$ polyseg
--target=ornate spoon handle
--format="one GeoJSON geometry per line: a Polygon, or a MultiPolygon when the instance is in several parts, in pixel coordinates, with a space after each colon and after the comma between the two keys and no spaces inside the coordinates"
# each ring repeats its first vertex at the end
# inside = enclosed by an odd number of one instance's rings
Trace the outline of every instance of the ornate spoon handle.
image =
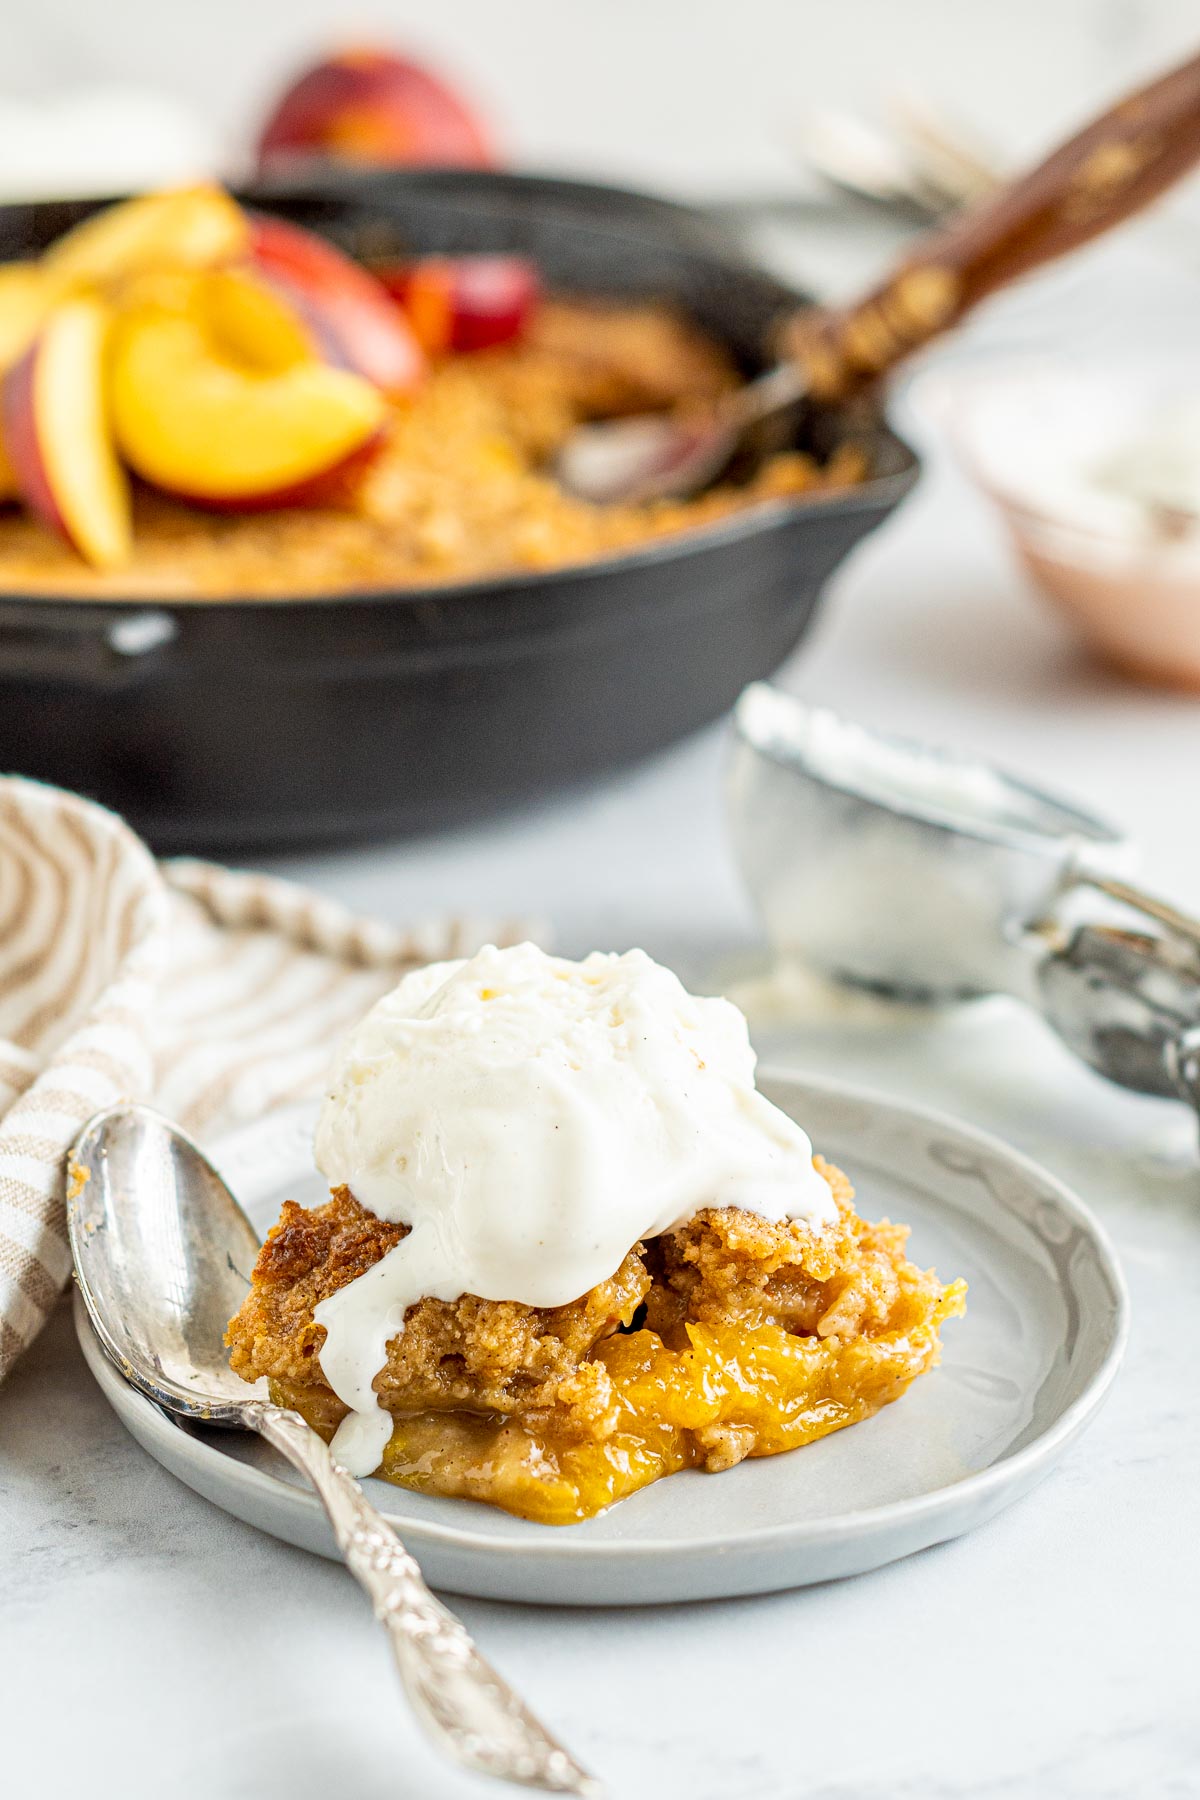
{"type": "Polygon", "coordinates": [[[324,1507],[347,1566],[371,1599],[376,1616],[387,1629],[403,1685],[420,1721],[435,1744],[453,1760],[469,1769],[527,1787],[555,1793],[595,1796],[603,1791],[547,1732],[477,1650],[461,1622],[430,1593],[412,1556],[316,1433],[294,1411],[252,1400],[244,1406],[244,1421],[286,1456],[310,1481],[324,1507]]]}

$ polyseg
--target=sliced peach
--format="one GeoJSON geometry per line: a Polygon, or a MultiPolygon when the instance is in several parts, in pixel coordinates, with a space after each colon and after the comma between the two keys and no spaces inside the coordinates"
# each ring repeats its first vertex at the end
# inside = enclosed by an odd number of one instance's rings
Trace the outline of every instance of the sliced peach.
{"type": "Polygon", "coordinates": [[[523,334],[540,298],[540,279],[536,265],[525,258],[483,255],[455,257],[432,256],[375,269],[381,284],[405,309],[416,336],[429,355],[476,351],[514,340],[523,334]]]}
{"type": "Polygon", "coordinates": [[[302,303],[250,268],[238,267],[210,272],[202,278],[197,301],[219,344],[235,357],[260,370],[278,373],[299,363],[324,360],[336,366],[343,364],[339,346],[323,333],[319,322],[306,315],[302,303]]]}
{"type": "Polygon", "coordinates": [[[222,189],[212,184],[195,187],[152,193],[119,203],[89,217],[49,247],[42,261],[46,276],[60,290],[84,287],[105,287],[152,270],[209,267],[231,260],[246,249],[250,228],[241,207],[222,189]]]}
{"type": "Polygon", "coordinates": [[[273,371],[251,368],[223,353],[211,330],[195,314],[148,308],[120,320],[115,331],[111,367],[111,402],[117,442],[129,466],[146,480],[185,499],[233,509],[286,503],[360,454],[380,432],[387,406],[377,390],[357,375],[315,362],[301,362],[273,371]]]}
{"type": "MultiPolygon", "coordinates": [[[[30,262],[0,263],[0,374],[12,366],[28,348],[50,304],[50,290],[38,264],[30,262]]],[[[16,474],[0,436],[0,502],[20,496],[16,474]]]]}
{"type": "Polygon", "coordinates": [[[273,216],[254,215],[251,220],[250,261],[255,271],[273,285],[283,298],[304,316],[325,347],[326,358],[355,370],[389,394],[410,392],[424,373],[424,357],[405,315],[376,278],[325,239],[273,216]]]}
{"type": "Polygon", "coordinates": [[[4,442],[23,501],[45,522],[64,536],[84,558],[100,569],[118,567],[128,560],[131,546],[131,513],[128,483],[116,456],[107,415],[104,370],[109,311],[97,298],[81,297],[61,303],[49,313],[32,346],[4,378],[2,399],[4,442]]]}
{"type": "Polygon", "coordinates": [[[321,62],[298,77],[279,99],[260,138],[259,157],[264,167],[300,157],[324,157],[367,164],[491,167],[496,160],[486,130],[470,105],[439,77],[415,62],[381,49],[346,50],[321,62]]]}
{"type": "Polygon", "coordinates": [[[9,368],[28,347],[50,306],[53,294],[39,263],[27,262],[0,263],[0,370],[9,368]]]}

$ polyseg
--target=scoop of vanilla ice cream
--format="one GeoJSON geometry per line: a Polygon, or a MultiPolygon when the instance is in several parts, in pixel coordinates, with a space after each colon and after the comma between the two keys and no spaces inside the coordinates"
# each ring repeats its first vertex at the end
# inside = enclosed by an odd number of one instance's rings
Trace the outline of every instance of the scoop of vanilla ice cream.
{"type": "Polygon", "coordinates": [[[635,1242],[670,1229],[707,1207],[737,1206],[774,1220],[802,1219],[819,1228],[837,1217],[831,1190],[812,1164],[812,1146],[802,1129],[754,1089],[755,1060],[743,1015],[729,1001],[689,996],[675,975],[638,950],[570,962],[526,944],[415,970],[377,1004],[341,1046],[316,1134],[316,1161],[332,1186],[344,1185],[376,1216],[413,1227],[410,1235],[373,1268],[317,1307],[316,1318],[328,1330],[320,1364],[334,1391],[358,1413],[339,1430],[337,1453],[359,1473],[375,1467],[390,1425],[370,1386],[410,1305],[426,1295],[451,1301],[465,1293],[541,1306],[565,1305],[613,1274],[635,1242]]]}
{"type": "Polygon", "coordinates": [[[812,1146],[802,1129],[754,1089],[755,1060],[743,1015],[726,1000],[691,997],[675,975],[638,950],[568,963],[527,944],[416,970],[376,1005],[342,1046],[316,1135],[317,1164],[332,1185],[347,1184],[361,1204],[388,1221],[436,1227],[465,1292],[547,1306],[566,1303],[613,1273],[634,1241],[667,1230],[706,1206],[738,1206],[768,1216],[826,1220],[834,1210],[828,1186],[812,1167],[812,1146]]]}

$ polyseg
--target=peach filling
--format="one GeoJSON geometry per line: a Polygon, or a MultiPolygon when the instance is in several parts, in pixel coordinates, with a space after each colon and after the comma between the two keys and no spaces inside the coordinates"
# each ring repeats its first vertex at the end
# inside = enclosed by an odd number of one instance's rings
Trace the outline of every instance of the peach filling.
{"type": "MultiPolygon", "coordinates": [[[[964,1311],[964,1284],[956,1282],[931,1306],[923,1294],[913,1290],[879,1336],[824,1337],[791,1333],[774,1324],[685,1325],[686,1346],[675,1351],[648,1328],[618,1334],[596,1345],[592,1360],[602,1364],[611,1382],[611,1400],[589,1436],[555,1418],[553,1408],[526,1416],[428,1411],[398,1416],[378,1475],[401,1486],[424,1492],[482,1500],[533,1522],[558,1525],[583,1521],[663,1476],[694,1466],[718,1471],[748,1456],[774,1456],[866,1418],[901,1395],[938,1357],[940,1325],[964,1311]]],[[[327,1391],[273,1380],[273,1397],[300,1412],[328,1440],[344,1410],[327,1391]]]]}

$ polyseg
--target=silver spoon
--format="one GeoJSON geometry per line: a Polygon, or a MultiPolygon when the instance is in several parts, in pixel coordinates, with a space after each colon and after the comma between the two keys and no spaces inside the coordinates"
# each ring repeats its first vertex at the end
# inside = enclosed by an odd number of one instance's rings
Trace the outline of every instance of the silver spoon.
{"type": "Polygon", "coordinates": [[[721,396],[709,409],[692,417],[648,413],[576,428],[560,450],[555,467],[556,480],[575,495],[594,504],[641,503],[697,493],[719,476],[753,426],[784,414],[807,399],[810,383],[806,369],[798,362],[781,363],[741,387],[721,396]]]}
{"type": "Polygon", "coordinates": [[[877,385],[885,375],[1003,286],[1096,237],[1149,203],[1200,160],[1200,55],[1135,94],[1127,96],[1033,169],[924,235],[881,284],[849,306],[801,314],[781,326],[779,366],[698,416],[666,413],[581,427],[566,440],[556,461],[555,476],[565,489],[593,503],[637,502],[698,493],[730,462],[754,426],[799,405],[832,411],[877,385]]]}
{"type": "Polygon", "coordinates": [[[251,1388],[231,1372],[223,1348],[224,1327],[244,1297],[258,1249],[256,1234],[227,1187],[196,1145],[172,1123],[145,1105],[118,1105],[88,1122],[70,1153],[67,1210],[77,1281],[100,1343],[127,1380],[163,1408],[181,1418],[257,1431],[308,1478],[322,1503],[347,1566],[366,1592],[388,1634],[404,1688],[421,1724],[437,1747],[458,1765],[528,1788],[575,1795],[598,1795],[602,1790],[544,1729],[478,1652],[463,1626],[428,1590],[413,1558],[319,1437],[297,1413],[271,1403],[262,1384],[251,1388]]]}

